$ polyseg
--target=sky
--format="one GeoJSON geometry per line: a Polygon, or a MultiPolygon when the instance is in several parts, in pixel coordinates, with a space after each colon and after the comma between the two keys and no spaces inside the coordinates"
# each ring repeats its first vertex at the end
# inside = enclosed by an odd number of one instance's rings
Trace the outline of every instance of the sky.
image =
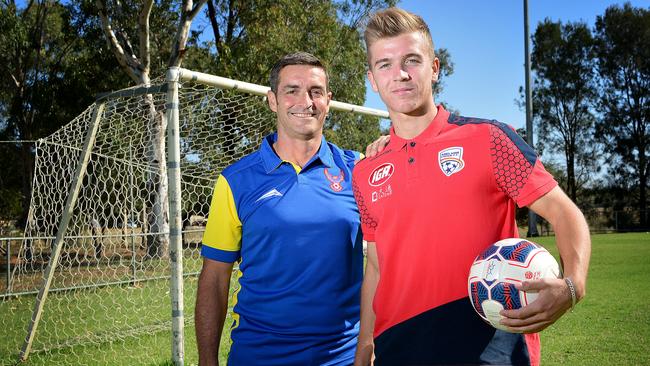
{"type": "MultiPolygon", "coordinates": [[[[436,99],[436,103],[443,102],[464,116],[495,119],[518,128],[525,126],[525,112],[514,101],[519,98],[519,88],[525,85],[525,70],[523,0],[408,0],[397,3],[399,7],[422,16],[429,26],[436,48],[447,48],[454,66],[454,74],[443,79],[444,90],[436,99]]],[[[597,16],[604,14],[606,8],[615,4],[623,5],[626,1],[588,0],[528,0],[529,31],[532,36],[538,23],[548,18],[554,21],[570,22],[583,21],[593,29],[597,16]]],[[[366,81],[366,107],[385,109],[384,104],[366,81]]],[[[628,1],[635,7],[650,8],[650,0],[628,1]]]]}

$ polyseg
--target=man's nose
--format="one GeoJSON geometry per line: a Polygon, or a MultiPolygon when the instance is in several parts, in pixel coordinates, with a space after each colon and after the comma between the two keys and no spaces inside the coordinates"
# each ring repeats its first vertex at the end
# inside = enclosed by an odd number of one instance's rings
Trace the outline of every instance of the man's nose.
{"type": "Polygon", "coordinates": [[[305,105],[305,107],[310,108],[313,104],[313,99],[310,92],[309,91],[305,91],[307,92],[301,93],[300,97],[300,103],[305,105]]]}
{"type": "Polygon", "coordinates": [[[410,78],[410,74],[403,68],[405,67],[399,67],[397,70],[396,74],[394,76],[394,80],[398,81],[409,80],[410,78]]]}

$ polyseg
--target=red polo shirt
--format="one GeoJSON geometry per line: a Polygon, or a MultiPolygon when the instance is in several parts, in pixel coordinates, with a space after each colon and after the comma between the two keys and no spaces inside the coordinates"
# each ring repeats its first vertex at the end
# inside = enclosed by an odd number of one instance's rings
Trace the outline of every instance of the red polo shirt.
{"type": "MultiPolygon", "coordinates": [[[[436,118],[420,135],[410,140],[401,139],[391,128],[391,142],[379,156],[359,162],[353,171],[355,194],[361,217],[364,240],[376,242],[380,273],[380,277],[373,304],[376,318],[374,335],[378,338],[387,333],[386,338],[391,338],[390,329],[397,326],[395,336],[408,335],[411,328],[430,327],[443,338],[448,335],[447,328],[460,326],[448,319],[473,317],[478,319],[467,298],[467,275],[473,259],[488,245],[501,239],[519,236],[515,220],[515,204],[520,207],[527,206],[556,186],[556,181],[545,170],[534,152],[509,126],[495,121],[454,116],[439,105],[436,118]],[[436,319],[421,320],[430,315],[436,319]],[[416,325],[408,321],[418,318],[416,325]]],[[[475,337],[477,324],[471,323],[466,330],[456,329],[461,337],[475,337]]],[[[494,329],[487,326],[480,331],[494,334],[494,329]]],[[[478,342],[476,349],[489,345],[478,342]]],[[[379,341],[378,352],[382,351],[379,341]]]]}

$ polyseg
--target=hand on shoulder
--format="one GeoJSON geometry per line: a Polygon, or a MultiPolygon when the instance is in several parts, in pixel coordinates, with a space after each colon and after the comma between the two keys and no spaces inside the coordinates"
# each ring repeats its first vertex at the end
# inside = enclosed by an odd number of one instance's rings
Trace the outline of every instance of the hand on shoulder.
{"type": "Polygon", "coordinates": [[[382,151],[383,151],[390,141],[390,135],[384,135],[382,136],[381,136],[369,145],[366,148],[365,157],[370,158],[374,157],[382,151]]]}

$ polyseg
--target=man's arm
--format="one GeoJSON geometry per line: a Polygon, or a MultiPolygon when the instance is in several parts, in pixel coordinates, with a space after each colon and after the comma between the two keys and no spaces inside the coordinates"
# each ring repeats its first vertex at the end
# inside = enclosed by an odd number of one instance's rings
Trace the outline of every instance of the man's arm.
{"type": "Polygon", "coordinates": [[[373,338],[375,315],[372,305],[380,275],[377,256],[376,247],[374,242],[367,242],[367,260],[361,292],[361,308],[360,329],[354,364],[356,366],[362,366],[371,365],[373,358],[374,345],[373,338]]]}
{"type": "MultiPolygon", "coordinates": [[[[591,250],[591,244],[588,226],[582,213],[558,186],[531,204],[529,208],[547,220],[552,226],[556,235],[556,242],[562,262],[565,278],[570,278],[575,287],[577,300],[582,299],[586,293],[586,282],[591,250]]],[[[500,313],[507,318],[502,320],[503,324],[518,332],[531,333],[540,331],[551,325],[565,313],[572,305],[572,295],[567,283],[562,279],[544,279],[532,281],[525,281],[520,288],[525,291],[531,290],[539,291],[539,297],[532,303],[519,310],[505,310],[500,313]]]]}
{"type": "Polygon", "coordinates": [[[218,365],[218,351],[223,327],[227,311],[230,280],[232,272],[233,263],[226,263],[204,258],[202,270],[198,282],[197,296],[195,310],[195,324],[197,343],[199,355],[199,364],[203,366],[218,365]]]}

